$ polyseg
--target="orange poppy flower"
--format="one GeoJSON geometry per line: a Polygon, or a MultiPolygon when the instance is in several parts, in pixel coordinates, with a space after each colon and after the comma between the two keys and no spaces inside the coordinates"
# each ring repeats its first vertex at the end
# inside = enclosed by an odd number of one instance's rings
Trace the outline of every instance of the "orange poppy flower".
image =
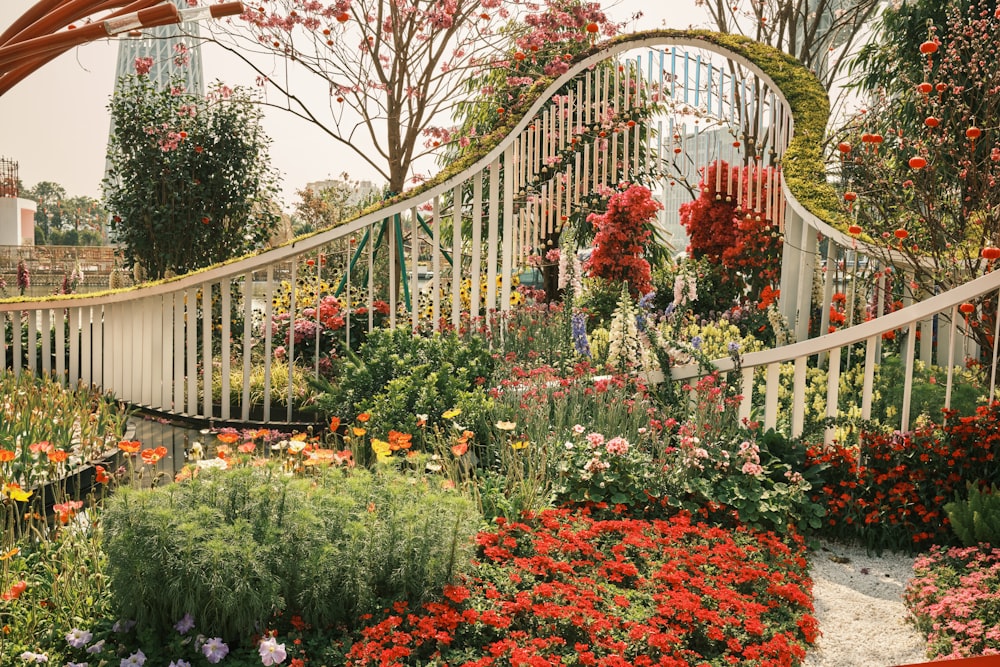
{"type": "Polygon", "coordinates": [[[55,450],[47,452],[47,456],[50,461],[56,463],[60,463],[66,461],[68,457],[68,453],[64,450],[55,450]]]}
{"type": "Polygon", "coordinates": [[[167,451],[166,447],[162,446],[153,449],[146,449],[142,451],[140,455],[144,463],[151,465],[155,464],[166,455],[167,451]]]}
{"type": "Polygon", "coordinates": [[[468,443],[465,441],[460,441],[451,447],[452,454],[457,457],[463,456],[468,450],[468,443]]]}
{"type": "Polygon", "coordinates": [[[106,470],[103,466],[98,465],[96,468],[96,472],[95,479],[97,483],[102,484],[107,484],[111,479],[106,470]]]}
{"type": "Polygon", "coordinates": [[[367,422],[370,418],[370,414],[368,413],[362,413],[356,416],[357,421],[362,422],[362,423],[367,422]]]}
{"type": "Polygon", "coordinates": [[[412,444],[412,434],[391,430],[387,433],[391,451],[396,451],[410,448],[412,444]]]}
{"type": "Polygon", "coordinates": [[[16,456],[15,452],[8,450],[4,449],[0,449],[0,462],[8,462],[13,460],[16,456]]]}
{"type": "Polygon", "coordinates": [[[132,441],[124,440],[118,443],[118,448],[124,452],[129,454],[133,454],[138,453],[141,448],[141,442],[137,441],[132,441]]]}
{"type": "Polygon", "coordinates": [[[22,580],[13,584],[10,589],[1,596],[3,600],[7,600],[18,599],[27,588],[27,583],[22,580]]]}
{"type": "Polygon", "coordinates": [[[357,427],[352,427],[353,432],[356,437],[360,437],[366,434],[366,429],[357,427]]]}
{"type": "Polygon", "coordinates": [[[239,439],[239,435],[235,432],[231,431],[225,431],[217,434],[218,440],[224,443],[229,444],[235,443],[239,439]]]}
{"type": "Polygon", "coordinates": [[[252,453],[256,448],[256,443],[252,442],[253,441],[249,441],[242,444],[238,447],[238,451],[242,453],[252,453]]]}
{"type": "Polygon", "coordinates": [[[329,426],[331,432],[335,432],[340,428],[341,421],[339,417],[333,416],[330,421],[330,428],[329,426]]]}

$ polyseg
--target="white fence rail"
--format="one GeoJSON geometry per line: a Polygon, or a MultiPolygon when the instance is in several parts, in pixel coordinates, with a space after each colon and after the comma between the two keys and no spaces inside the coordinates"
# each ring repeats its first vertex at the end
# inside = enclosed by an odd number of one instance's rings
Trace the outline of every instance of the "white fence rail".
{"type": "MultiPolygon", "coordinates": [[[[318,341],[329,314],[316,306],[326,297],[348,338],[353,328],[371,328],[383,316],[391,327],[408,322],[415,330],[460,324],[481,314],[510,309],[513,277],[532,252],[542,252],[570,216],[578,215],[627,180],[661,185],[691,181],[700,167],[725,159],[743,171],[770,167],[766,190],[744,192],[737,179],[724,187],[740,204],[807,238],[801,216],[786,221],[786,210],[801,210],[788,188],[779,186],[782,156],[794,138],[792,110],[771,78],[740,54],[697,37],[665,32],[640,34],[593,53],[549,85],[512,128],[476,162],[460,172],[446,173],[415,193],[407,193],[354,220],[265,252],[161,283],[102,295],[0,302],[0,322],[5,332],[0,359],[15,372],[51,373],[70,383],[93,383],[138,406],[205,419],[274,422],[293,420],[294,382],[274,383],[277,366],[308,351],[306,365],[312,373],[322,373],[318,341]],[[275,303],[304,322],[286,338],[276,339],[275,303]],[[673,114],[665,120],[654,114],[666,110],[673,114]]],[[[785,262],[784,282],[797,280],[787,269],[810,270],[808,249],[785,262]]],[[[800,290],[788,310],[799,315],[810,310],[809,292],[800,290]]],[[[749,364],[778,364],[787,351],[775,349],[749,364]]],[[[874,335],[881,322],[856,329],[863,338],[874,335]]],[[[806,348],[791,347],[791,354],[806,355],[806,348]]]]}

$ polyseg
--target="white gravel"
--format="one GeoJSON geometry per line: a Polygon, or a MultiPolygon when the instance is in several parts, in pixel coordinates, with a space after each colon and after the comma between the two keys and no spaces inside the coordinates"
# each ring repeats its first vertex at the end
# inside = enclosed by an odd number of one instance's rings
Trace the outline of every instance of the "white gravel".
{"type": "Polygon", "coordinates": [[[810,571],[814,584],[815,615],[822,635],[807,655],[804,667],[886,667],[927,661],[923,637],[906,620],[906,610],[902,602],[902,595],[913,572],[913,557],[885,552],[882,557],[867,556],[863,547],[823,542],[819,549],[810,553],[810,571]]]}

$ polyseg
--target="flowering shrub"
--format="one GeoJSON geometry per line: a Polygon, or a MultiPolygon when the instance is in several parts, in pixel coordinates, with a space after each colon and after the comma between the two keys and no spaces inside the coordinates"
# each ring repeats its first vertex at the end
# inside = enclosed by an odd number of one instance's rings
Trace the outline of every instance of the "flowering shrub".
{"type": "Polygon", "coordinates": [[[161,87],[141,73],[123,78],[118,92],[110,104],[114,127],[108,147],[108,176],[104,183],[105,205],[112,214],[110,227],[130,266],[140,264],[146,277],[157,280],[169,272],[182,273],[257,250],[265,245],[280,219],[270,203],[278,190],[275,173],[268,167],[268,140],[259,124],[260,114],[249,91],[216,85],[206,98],[183,90],[183,86],[161,87]]]}
{"type": "MultiPolygon", "coordinates": [[[[731,167],[726,161],[716,161],[703,170],[698,199],[680,205],[680,220],[687,230],[690,238],[689,252],[694,259],[707,259],[711,263],[701,266],[705,270],[718,274],[722,284],[731,286],[736,292],[725,291],[740,300],[745,293],[756,300],[776,284],[780,263],[782,239],[776,225],[764,216],[759,203],[767,200],[772,183],[778,185],[770,169],[731,167]],[[737,189],[742,189],[742,197],[737,197],[737,189]]],[[[716,302],[723,307],[731,305],[725,302],[716,302]]]]}
{"type": "Polygon", "coordinates": [[[974,547],[958,548],[932,547],[928,554],[918,557],[914,563],[914,574],[905,591],[904,600],[914,624],[927,638],[930,658],[948,660],[984,655],[1000,655],[1000,549],[985,545],[974,547]]]}
{"type": "Polygon", "coordinates": [[[587,219],[597,230],[594,240],[594,249],[589,259],[585,262],[584,267],[591,275],[618,282],[627,282],[633,295],[644,295],[652,290],[650,279],[650,263],[644,258],[645,246],[652,235],[651,223],[662,206],[652,195],[649,189],[643,186],[633,185],[624,191],[616,193],[609,198],[607,211],[603,214],[591,213],[587,219]]]}
{"type": "Polygon", "coordinates": [[[641,429],[644,443],[633,443],[621,436],[608,437],[598,432],[589,432],[580,424],[573,426],[572,435],[560,445],[556,442],[556,469],[558,473],[555,489],[557,500],[581,503],[591,502],[625,506],[639,513],[648,504],[658,485],[657,470],[653,462],[649,431],[641,429]]]}
{"type": "Polygon", "coordinates": [[[479,568],[460,585],[445,586],[443,599],[420,608],[394,607],[361,632],[361,638],[348,653],[348,666],[449,664],[470,667],[513,664],[648,665],[743,664],[798,665],[817,635],[801,543],[786,544],[772,534],[743,529],[730,531],[700,523],[683,513],[668,520],[653,522],[624,518],[597,521],[584,512],[549,510],[513,523],[498,518],[496,530],[479,534],[479,568]]]}
{"type": "Polygon", "coordinates": [[[815,465],[828,466],[823,486],[814,492],[812,500],[825,503],[827,510],[826,534],[840,539],[859,539],[870,548],[880,552],[884,549],[911,551],[934,544],[945,544],[953,540],[942,506],[965,489],[967,483],[997,485],[1000,477],[1000,402],[990,406],[980,406],[974,416],[960,417],[953,412],[946,412],[947,425],[939,426],[931,423],[907,434],[862,432],[859,448],[837,444],[830,448],[819,445],[809,448],[809,459],[815,465]]]}
{"type": "Polygon", "coordinates": [[[390,429],[412,433],[416,432],[420,414],[427,415],[424,426],[431,428],[443,426],[442,411],[455,407],[468,408],[468,413],[485,409],[482,393],[477,396],[473,390],[482,385],[491,374],[495,363],[481,338],[472,338],[464,342],[455,332],[416,336],[405,326],[394,330],[382,329],[373,330],[357,352],[345,359],[336,384],[325,385],[325,393],[316,399],[317,408],[328,417],[336,416],[347,423],[363,412],[371,415],[369,430],[383,438],[390,429]]]}
{"type": "Polygon", "coordinates": [[[694,407],[688,419],[680,423],[671,418],[662,423],[664,434],[667,501],[693,511],[701,507],[722,505],[735,511],[740,521],[750,526],[785,533],[793,527],[801,533],[820,528],[824,507],[807,494],[819,471],[806,464],[803,448],[772,431],[762,435],[754,422],[741,425],[735,412],[740,398],[716,373],[702,378],[694,386],[684,386],[694,407]]]}

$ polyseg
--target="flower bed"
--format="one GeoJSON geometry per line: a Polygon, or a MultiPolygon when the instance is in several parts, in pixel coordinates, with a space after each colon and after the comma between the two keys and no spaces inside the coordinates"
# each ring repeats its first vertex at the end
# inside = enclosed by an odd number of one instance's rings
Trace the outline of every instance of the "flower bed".
{"type": "Polygon", "coordinates": [[[953,412],[946,413],[947,425],[928,424],[908,434],[863,432],[860,447],[837,446],[830,448],[815,446],[809,451],[812,465],[829,467],[824,473],[825,483],[813,496],[814,500],[825,502],[827,507],[825,534],[833,539],[858,539],[871,548],[910,551],[936,544],[947,544],[954,539],[942,506],[964,490],[967,482],[997,485],[1000,481],[1000,401],[990,406],[980,406],[973,416],[959,417],[953,412]]]}
{"type": "Polygon", "coordinates": [[[954,548],[933,547],[927,555],[917,558],[914,564],[914,577],[908,585],[904,600],[918,629],[927,636],[929,654],[932,658],[955,659],[975,656],[1000,654],[1000,549],[982,545],[978,547],[954,548]]]}
{"type": "Polygon", "coordinates": [[[507,664],[657,665],[746,664],[795,665],[805,657],[805,646],[818,635],[801,541],[789,546],[773,534],[742,529],[731,531],[696,521],[684,512],[665,520],[648,521],[625,518],[597,519],[585,511],[549,510],[515,523],[497,519],[497,529],[479,534],[479,567],[468,580],[444,589],[444,599],[410,612],[400,606],[362,631],[362,639],[348,652],[348,665],[405,665],[446,664],[482,667],[507,664]]]}

